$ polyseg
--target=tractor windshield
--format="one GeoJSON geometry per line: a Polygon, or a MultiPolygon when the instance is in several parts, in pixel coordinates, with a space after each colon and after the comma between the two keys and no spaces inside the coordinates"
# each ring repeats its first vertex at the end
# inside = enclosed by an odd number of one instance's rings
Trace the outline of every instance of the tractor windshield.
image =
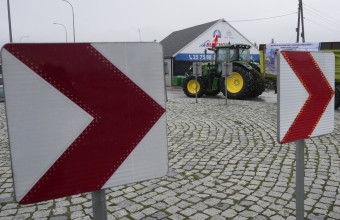
{"type": "Polygon", "coordinates": [[[221,63],[225,61],[229,62],[233,61],[237,59],[237,56],[236,49],[228,48],[220,48],[217,53],[216,60],[217,63],[221,63]]]}
{"type": "Polygon", "coordinates": [[[250,62],[251,59],[250,54],[250,50],[248,49],[241,49],[240,47],[239,52],[239,56],[240,60],[247,62],[250,62]]]}
{"type": "Polygon", "coordinates": [[[223,61],[227,60],[228,50],[230,49],[226,48],[221,48],[219,49],[218,49],[216,58],[216,62],[219,63],[223,62],[223,61]]]}

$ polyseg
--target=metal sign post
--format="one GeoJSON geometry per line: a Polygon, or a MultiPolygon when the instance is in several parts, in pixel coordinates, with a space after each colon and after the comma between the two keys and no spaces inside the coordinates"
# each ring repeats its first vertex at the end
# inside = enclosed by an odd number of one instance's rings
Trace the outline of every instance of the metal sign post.
{"type": "Polygon", "coordinates": [[[232,72],[233,64],[231,63],[227,63],[225,60],[222,64],[222,76],[225,77],[225,92],[226,106],[228,102],[227,95],[227,78],[231,78],[232,76],[232,72]]]}
{"type": "Polygon", "coordinates": [[[195,93],[196,99],[196,103],[198,103],[198,93],[197,95],[198,91],[198,75],[202,76],[200,75],[202,75],[202,63],[198,62],[194,62],[193,65],[193,73],[195,76],[195,83],[196,95],[195,93]]]}
{"type": "Polygon", "coordinates": [[[102,190],[93,191],[92,193],[92,197],[93,215],[93,219],[96,220],[107,220],[107,215],[106,198],[105,189],[100,189],[102,190]]]}
{"type": "Polygon", "coordinates": [[[166,84],[166,78],[165,76],[169,74],[169,72],[168,63],[166,62],[164,62],[164,90],[165,94],[166,102],[168,101],[167,93],[166,84]]]}
{"type": "Polygon", "coordinates": [[[225,94],[226,106],[228,104],[227,91],[227,77],[225,77],[225,94]]]}
{"type": "Polygon", "coordinates": [[[304,139],[300,140],[295,141],[296,145],[296,219],[299,220],[303,220],[304,218],[304,149],[305,143],[304,139]]]}
{"type": "Polygon", "coordinates": [[[198,100],[197,97],[198,99],[197,95],[197,91],[198,93],[197,88],[197,78],[198,80],[197,71],[198,73],[197,69],[197,65],[195,65],[195,71],[196,69],[195,74],[195,91],[196,89],[195,95],[196,99],[196,103],[198,103],[198,100]]]}

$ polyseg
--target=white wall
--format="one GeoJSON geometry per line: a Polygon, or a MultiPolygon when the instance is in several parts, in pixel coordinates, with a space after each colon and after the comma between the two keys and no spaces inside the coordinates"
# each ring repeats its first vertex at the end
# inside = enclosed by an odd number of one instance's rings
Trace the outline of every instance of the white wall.
{"type": "MultiPolygon", "coordinates": [[[[251,51],[250,49],[251,54],[259,54],[259,50],[252,45],[252,43],[243,36],[235,29],[231,25],[224,21],[220,20],[214,25],[203,33],[197,38],[190,43],[179,51],[176,55],[176,60],[208,60],[212,58],[204,56],[204,50],[211,47],[212,43],[216,36],[214,33],[219,35],[217,45],[225,45],[229,43],[232,44],[247,44],[252,46],[251,51]]],[[[208,54],[212,54],[212,51],[208,50],[208,54]]]]}

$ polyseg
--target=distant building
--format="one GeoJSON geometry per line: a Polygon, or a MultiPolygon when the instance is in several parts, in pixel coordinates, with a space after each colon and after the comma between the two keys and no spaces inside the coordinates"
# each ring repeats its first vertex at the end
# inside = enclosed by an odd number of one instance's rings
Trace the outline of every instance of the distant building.
{"type": "Polygon", "coordinates": [[[214,55],[209,49],[205,55],[205,49],[212,47],[212,43],[216,38],[217,42],[217,45],[236,44],[245,44],[253,46],[250,51],[253,60],[259,60],[259,50],[247,39],[239,32],[227,22],[223,19],[214,21],[177,31],[172,33],[160,42],[163,45],[164,59],[170,69],[169,73],[166,77],[166,82],[167,86],[171,86],[172,78],[173,76],[184,75],[188,70],[192,62],[201,61],[206,62],[211,60],[214,55]]]}

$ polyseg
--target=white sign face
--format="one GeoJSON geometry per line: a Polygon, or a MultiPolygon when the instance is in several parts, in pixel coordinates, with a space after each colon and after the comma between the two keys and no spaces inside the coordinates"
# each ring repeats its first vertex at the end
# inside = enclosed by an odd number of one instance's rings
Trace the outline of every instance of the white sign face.
{"type": "Polygon", "coordinates": [[[334,98],[335,76],[335,58],[333,53],[317,52],[285,51],[280,51],[279,56],[278,97],[278,142],[285,143],[331,133],[334,129],[334,98]]]}
{"type": "Polygon", "coordinates": [[[168,168],[166,121],[162,46],[157,43],[76,43],[74,44],[6,44],[2,50],[5,97],[13,175],[16,200],[22,204],[27,204],[82,193],[153,178],[164,176],[168,168]]]}

